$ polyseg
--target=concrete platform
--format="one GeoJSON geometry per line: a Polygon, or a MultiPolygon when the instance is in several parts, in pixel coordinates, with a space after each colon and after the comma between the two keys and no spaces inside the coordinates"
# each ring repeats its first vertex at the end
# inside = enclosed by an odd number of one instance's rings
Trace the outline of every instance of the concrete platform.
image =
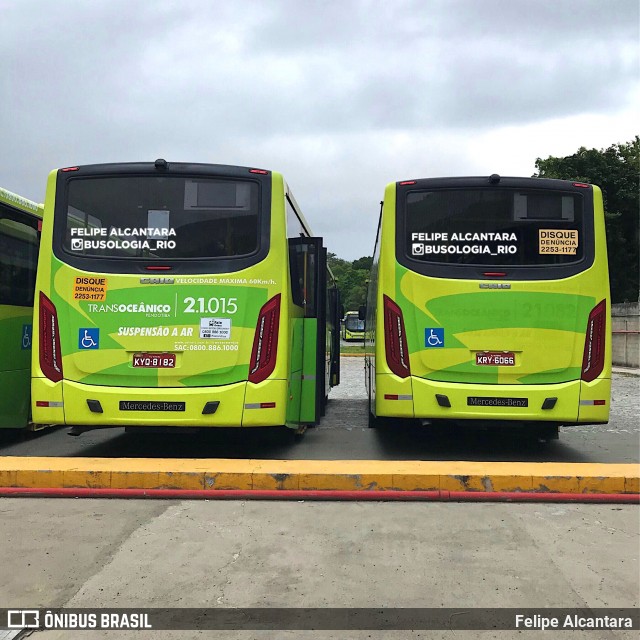
{"type": "Polygon", "coordinates": [[[118,458],[8,457],[0,457],[0,487],[30,489],[167,490],[200,491],[232,490],[249,492],[254,491],[415,492],[554,493],[567,494],[640,494],[640,465],[632,464],[491,462],[327,460],[150,459],[118,458]]]}

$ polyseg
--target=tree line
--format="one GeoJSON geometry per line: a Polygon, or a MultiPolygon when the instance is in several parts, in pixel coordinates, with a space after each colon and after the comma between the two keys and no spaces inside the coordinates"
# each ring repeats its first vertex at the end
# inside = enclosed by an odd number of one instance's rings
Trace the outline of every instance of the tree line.
{"type": "Polygon", "coordinates": [[[545,159],[538,158],[535,165],[537,170],[533,177],[554,178],[595,184],[602,188],[603,193],[612,302],[638,301],[639,297],[639,274],[640,270],[639,255],[640,236],[639,229],[640,200],[639,196],[640,178],[640,137],[636,136],[632,141],[620,144],[614,144],[603,150],[581,148],[573,155],[559,158],[551,156],[545,159]]]}
{"type": "MultiPolygon", "coordinates": [[[[537,158],[535,163],[536,171],[533,177],[552,178],[595,184],[601,187],[603,193],[612,303],[639,300],[640,246],[639,218],[640,212],[640,137],[636,136],[631,141],[599,150],[581,147],[573,155],[562,157],[537,158]]],[[[352,262],[339,258],[333,253],[328,253],[328,263],[337,281],[345,311],[355,310],[366,301],[367,283],[372,262],[372,257],[362,257],[352,262]]]]}

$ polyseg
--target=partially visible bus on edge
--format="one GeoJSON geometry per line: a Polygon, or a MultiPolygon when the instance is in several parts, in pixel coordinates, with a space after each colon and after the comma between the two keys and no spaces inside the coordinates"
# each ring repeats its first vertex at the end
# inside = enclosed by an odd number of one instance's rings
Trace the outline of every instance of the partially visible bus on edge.
{"type": "Polygon", "coordinates": [[[24,428],[29,425],[30,407],[30,378],[34,291],[38,256],[39,227],[42,217],[42,206],[6,190],[0,187],[0,428],[24,428]]]}
{"type": "Polygon", "coordinates": [[[610,298],[602,195],[599,187],[575,182],[532,178],[502,178],[495,174],[490,177],[424,179],[390,183],[386,188],[378,229],[366,311],[365,366],[371,426],[387,421],[385,417],[421,419],[425,424],[441,421],[478,421],[506,426],[524,426],[544,439],[557,438],[559,425],[608,423],[611,379],[610,298]]]}
{"type": "Polygon", "coordinates": [[[277,172],[224,165],[173,163],[160,160],[148,163],[104,164],[60,169],[49,174],[42,232],[42,247],[38,268],[33,359],[32,406],[35,423],[78,425],[71,434],[105,426],[248,427],[283,425],[299,430],[320,421],[330,387],[339,382],[339,322],[337,288],[327,267],[322,238],[314,238],[283,177],[277,172]]]}
{"type": "Polygon", "coordinates": [[[341,331],[343,340],[348,341],[354,340],[361,341],[364,339],[364,321],[359,318],[359,311],[347,311],[342,323],[342,329],[341,331]]]}

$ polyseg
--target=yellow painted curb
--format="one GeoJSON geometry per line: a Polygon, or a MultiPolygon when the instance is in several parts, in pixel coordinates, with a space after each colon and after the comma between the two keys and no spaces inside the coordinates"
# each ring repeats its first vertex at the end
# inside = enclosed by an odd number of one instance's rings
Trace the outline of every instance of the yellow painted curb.
{"type": "Polygon", "coordinates": [[[640,464],[475,462],[457,461],[380,461],[358,460],[334,461],[319,460],[147,459],[119,458],[8,457],[0,457],[0,487],[47,488],[161,489],[208,490],[224,489],[249,490],[438,491],[520,492],[638,494],[640,487],[640,464]]]}

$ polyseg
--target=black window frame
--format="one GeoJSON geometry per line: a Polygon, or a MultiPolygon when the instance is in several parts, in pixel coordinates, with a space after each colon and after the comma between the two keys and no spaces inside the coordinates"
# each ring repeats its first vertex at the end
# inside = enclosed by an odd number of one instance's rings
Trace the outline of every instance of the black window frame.
{"type": "Polygon", "coordinates": [[[58,171],[56,183],[56,199],[54,215],[53,255],[67,265],[89,272],[98,273],[149,274],[149,266],[165,265],[171,267],[167,272],[173,275],[218,274],[235,272],[254,266],[266,258],[270,249],[272,173],[253,173],[250,168],[225,165],[182,163],[170,163],[159,168],[153,163],[118,163],[110,164],[89,165],[58,171]],[[65,250],[63,245],[66,232],[68,189],[71,181],[92,178],[144,177],[175,176],[183,178],[203,179],[223,178],[257,183],[259,191],[258,232],[258,246],[255,252],[239,256],[203,257],[173,259],[167,258],[151,260],[144,257],[100,257],[79,255],[65,250]]]}
{"type": "Polygon", "coordinates": [[[7,298],[6,300],[0,299],[0,305],[4,306],[26,308],[32,308],[35,292],[40,240],[39,225],[40,220],[39,216],[22,211],[11,206],[3,202],[0,202],[0,219],[7,219],[33,229],[36,233],[35,254],[33,268],[33,277],[24,300],[19,299],[7,298]],[[29,304],[21,304],[28,299],[29,304]]]}
{"type": "Polygon", "coordinates": [[[487,279],[484,273],[493,271],[505,274],[504,279],[519,281],[552,280],[567,278],[582,272],[591,267],[595,259],[595,244],[593,190],[591,186],[579,187],[570,181],[536,178],[517,178],[509,177],[501,178],[498,183],[491,183],[488,177],[465,177],[460,178],[434,178],[396,182],[396,228],[395,249],[396,259],[401,265],[414,272],[427,276],[452,279],[468,280],[487,279]],[[563,192],[569,194],[582,196],[583,205],[583,239],[584,243],[582,259],[562,265],[540,265],[518,266],[499,264],[485,264],[481,265],[428,262],[415,259],[406,254],[406,200],[410,192],[420,191],[478,189],[482,188],[494,190],[502,189],[513,191],[518,189],[563,192]]]}

